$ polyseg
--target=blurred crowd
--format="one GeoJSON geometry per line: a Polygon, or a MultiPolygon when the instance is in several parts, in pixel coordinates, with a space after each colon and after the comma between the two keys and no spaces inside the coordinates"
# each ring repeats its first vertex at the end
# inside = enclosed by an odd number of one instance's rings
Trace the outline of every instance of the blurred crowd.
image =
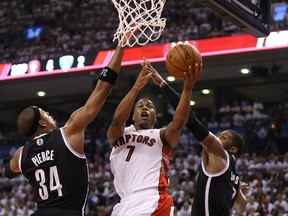
{"type": "MultiPolygon", "coordinates": [[[[96,54],[99,50],[111,49],[115,49],[115,43],[111,40],[118,27],[119,21],[118,12],[110,0],[73,0],[69,1],[61,0],[4,0],[0,2],[0,63],[5,63],[9,62],[18,63],[26,62],[32,59],[44,60],[56,58],[65,54],[82,55],[96,54]],[[25,35],[28,27],[34,26],[40,26],[44,28],[43,32],[33,39],[27,39],[25,35]]],[[[181,1],[167,1],[163,10],[162,17],[167,18],[166,27],[158,40],[152,43],[162,43],[207,38],[243,34],[242,30],[238,28],[233,24],[203,5],[200,0],[185,0],[181,1]]],[[[275,20],[271,16],[271,30],[288,29],[288,13],[287,12],[283,20],[275,20]]],[[[285,3],[286,1],[272,0],[273,4],[285,3]]]]}

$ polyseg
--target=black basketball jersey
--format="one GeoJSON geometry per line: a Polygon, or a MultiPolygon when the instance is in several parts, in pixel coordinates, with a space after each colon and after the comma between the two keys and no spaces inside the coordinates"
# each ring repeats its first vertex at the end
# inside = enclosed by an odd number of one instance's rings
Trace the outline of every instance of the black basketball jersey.
{"type": "Polygon", "coordinates": [[[28,179],[33,191],[36,196],[37,207],[40,209],[43,208],[51,208],[55,209],[60,208],[79,212],[79,215],[84,215],[85,206],[88,194],[88,169],[86,157],[76,152],[69,144],[65,137],[63,127],[48,134],[45,134],[35,138],[24,145],[20,156],[21,166],[21,170],[24,176],[28,179]]]}
{"type": "Polygon", "coordinates": [[[235,158],[229,153],[225,150],[227,157],[227,164],[223,171],[213,174],[207,172],[204,167],[203,160],[201,163],[195,186],[195,190],[193,203],[192,208],[192,216],[229,216],[235,200],[239,186],[240,182],[239,176],[236,171],[235,164],[235,158]]]}

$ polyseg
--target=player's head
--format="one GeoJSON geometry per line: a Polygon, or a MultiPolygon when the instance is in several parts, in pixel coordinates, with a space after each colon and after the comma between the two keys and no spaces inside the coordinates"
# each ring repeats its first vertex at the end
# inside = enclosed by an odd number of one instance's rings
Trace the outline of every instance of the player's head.
{"type": "Polygon", "coordinates": [[[134,124],[136,128],[144,129],[148,129],[153,128],[157,120],[155,107],[152,101],[146,98],[141,98],[135,105],[133,111],[133,118],[134,124]]]}
{"type": "Polygon", "coordinates": [[[48,133],[52,131],[57,128],[56,121],[52,118],[54,117],[50,116],[48,112],[44,111],[36,106],[30,106],[22,111],[18,116],[17,121],[17,126],[20,133],[28,137],[33,137],[41,134],[42,133],[48,133]]]}
{"type": "Polygon", "coordinates": [[[233,130],[226,130],[222,132],[221,132],[219,136],[219,138],[221,141],[223,145],[224,149],[232,153],[232,154],[236,156],[240,156],[244,151],[245,146],[245,142],[242,136],[238,133],[233,130]]]}

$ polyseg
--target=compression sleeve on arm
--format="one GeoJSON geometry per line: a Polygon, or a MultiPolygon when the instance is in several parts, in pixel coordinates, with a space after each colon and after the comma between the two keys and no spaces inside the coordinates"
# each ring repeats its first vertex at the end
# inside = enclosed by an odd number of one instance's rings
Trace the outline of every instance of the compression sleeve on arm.
{"type": "Polygon", "coordinates": [[[162,89],[170,103],[174,110],[176,110],[177,107],[180,100],[180,96],[171,86],[166,83],[161,89],[162,89]]]}
{"type": "MultiPolygon", "coordinates": [[[[209,134],[209,132],[205,126],[200,122],[194,114],[192,109],[190,109],[190,111],[188,121],[186,125],[188,129],[192,132],[195,138],[200,142],[206,138],[209,134]]],[[[175,111],[180,100],[180,96],[179,95],[172,87],[167,84],[161,88],[165,94],[170,103],[175,111]]]]}

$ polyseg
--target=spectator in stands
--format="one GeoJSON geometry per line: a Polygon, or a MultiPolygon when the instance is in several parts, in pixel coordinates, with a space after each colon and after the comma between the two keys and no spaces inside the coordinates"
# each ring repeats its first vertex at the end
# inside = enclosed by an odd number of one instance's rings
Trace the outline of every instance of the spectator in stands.
{"type": "Polygon", "coordinates": [[[231,114],[233,114],[237,113],[241,111],[241,108],[237,100],[234,100],[232,103],[231,107],[230,108],[231,114]]]}
{"type": "Polygon", "coordinates": [[[223,116],[221,119],[221,120],[219,124],[219,128],[223,130],[223,129],[227,129],[231,127],[231,124],[227,116],[223,116]]]}
{"type": "Polygon", "coordinates": [[[191,204],[188,200],[185,200],[183,204],[183,205],[180,210],[177,214],[177,216],[191,216],[191,207],[192,209],[191,204]]]}
{"type": "Polygon", "coordinates": [[[251,103],[247,100],[243,100],[241,103],[241,109],[243,112],[243,114],[246,120],[251,120],[253,117],[253,107],[251,103]]]}
{"type": "Polygon", "coordinates": [[[194,20],[191,20],[189,23],[188,27],[187,31],[188,29],[188,34],[190,39],[198,39],[198,34],[199,34],[198,30],[198,26],[196,25],[194,20]]]}
{"type": "Polygon", "coordinates": [[[265,118],[269,117],[265,114],[264,104],[262,102],[260,97],[257,97],[254,102],[253,105],[253,118],[256,119],[265,118]]]}
{"type": "Polygon", "coordinates": [[[254,213],[258,211],[259,203],[256,201],[254,196],[250,196],[249,198],[248,196],[247,203],[247,208],[246,206],[247,212],[248,212],[253,215],[252,213],[254,213]]]}
{"type": "Polygon", "coordinates": [[[262,206],[262,210],[264,215],[267,215],[271,214],[274,207],[274,205],[272,203],[271,195],[267,194],[266,194],[263,199],[262,206]]]}
{"type": "Polygon", "coordinates": [[[233,126],[236,127],[240,127],[244,126],[244,125],[246,121],[245,116],[244,118],[244,114],[243,116],[242,113],[240,110],[238,111],[232,116],[233,126]]]}
{"type": "Polygon", "coordinates": [[[214,129],[218,129],[219,125],[218,121],[216,121],[216,119],[213,115],[210,120],[207,124],[207,127],[209,130],[214,129]]]}
{"type": "Polygon", "coordinates": [[[284,199],[285,195],[280,193],[278,195],[277,193],[276,199],[274,203],[275,209],[279,209],[280,207],[283,208],[283,212],[284,212],[288,213],[288,202],[284,199]]]}
{"type": "Polygon", "coordinates": [[[218,113],[222,116],[229,115],[231,111],[231,108],[229,104],[225,101],[223,101],[218,111],[218,113]]]}
{"type": "Polygon", "coordinates": [[[208,37],[210,32],[211,32],[212,28],[210,21],[209,23],[207,19],[203,19],[200,25],[199,26],[199,32],[202,36],[202,37],[206,38],[208,37]]]}
{"type": "Polygon", "coordinates": [[[214,27],[213,30],[208,33],[208,36],[209,38],[213,38],[223,36],[223,31],[220,29],[216,27],[214,27]]]}

